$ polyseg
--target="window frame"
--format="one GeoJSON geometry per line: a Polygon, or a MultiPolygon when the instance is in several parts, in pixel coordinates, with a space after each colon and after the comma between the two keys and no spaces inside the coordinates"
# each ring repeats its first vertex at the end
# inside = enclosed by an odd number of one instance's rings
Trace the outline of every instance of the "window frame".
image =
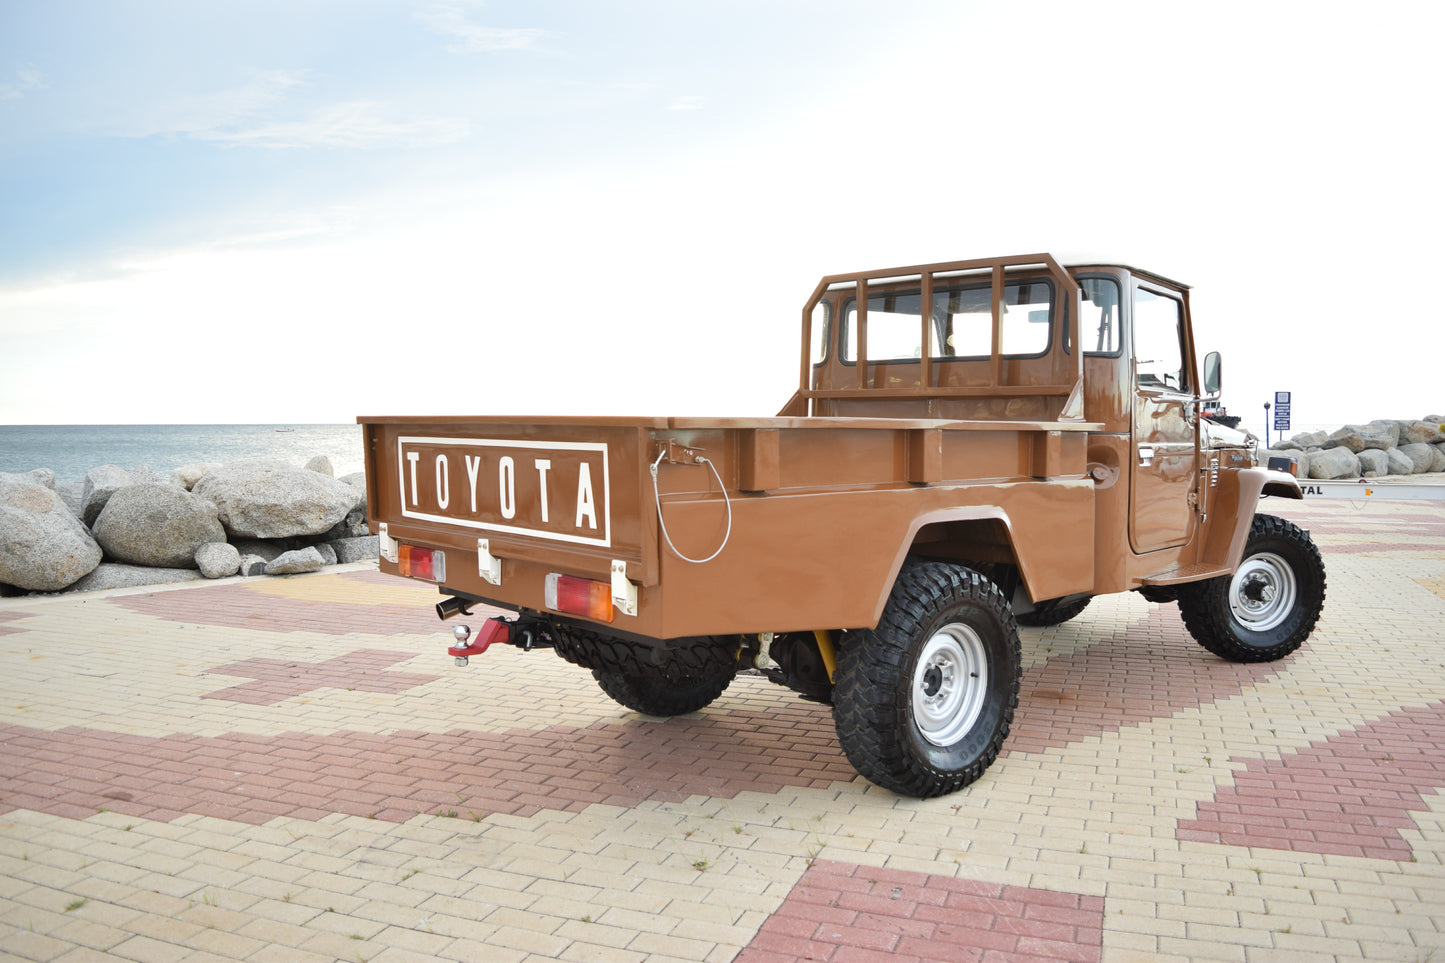
{"type": "MultiPolygon", "coordinates": [[[[1058,292],[1051,278],[1039,277],[1004,281],[1005,293],[1011,287],[1022,287],[1026,285],[1044,285],[1048,293],[1048,328],[1042,350],[1032,353],[1003,353],[1001,357],[1008,360],[1025,360],[1045,358],[1053,349],[1059,316],[1058,292]]],[[[857,296],[855,292],[850,294],[839,304],[837,330],[837,350],[839,363],[847,367],[857,367],[857,357],[849,357],[850,312],[856,304],[857,296]]],[[[956,292],[980,290],[991,293],[992,283],[934,286],[932,293],[934,298],[956,292]]],[[[930,363],[978,362],[992,357],[992,352],[980,355],[930,355],[930,363]]],[[[916,288],[882,292],[869,291],[869,301],[890,296],[899,297],[921,297],[921,285],[916,288]]],[[[866,364],[921,364],[921,356],[877,359],[869,355],[866,364]]],[[[914,315],[916,321],[921,324],[921,317],[914,315]]]]}

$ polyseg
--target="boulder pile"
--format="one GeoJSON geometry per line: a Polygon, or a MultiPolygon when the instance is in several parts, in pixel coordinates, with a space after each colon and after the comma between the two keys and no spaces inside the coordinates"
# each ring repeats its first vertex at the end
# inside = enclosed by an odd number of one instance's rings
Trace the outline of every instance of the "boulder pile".
{"type": "Polygon", "coordinates": [[[41,469],[22,474],[0,473],[0,596],[35,592],[84,591],[237,575],[275,575],[314,571],[328,565],[377,557],[379,546],[367,529],[364,475],[358,473],[335,479],[329,460],[318,456],[302,468],[272,460],[187,465],[162,478],[145,466],[130,471],[111,464],[92,469],[78,485],[57,485],[53,471],[41,469]]]}
{"type": "Polygon", "coordinates": [[[1296,435],[1260,453],[1263,464],[1269,456],[1292,456],[1299,465],[1299,477],[1324,480],[1379,477],[1445,472],[1445,417],[1432,415],[1420,420],[1377,420],[1361,425],[1347,425],[1333,432],[1320,431],[1296,435]]]}

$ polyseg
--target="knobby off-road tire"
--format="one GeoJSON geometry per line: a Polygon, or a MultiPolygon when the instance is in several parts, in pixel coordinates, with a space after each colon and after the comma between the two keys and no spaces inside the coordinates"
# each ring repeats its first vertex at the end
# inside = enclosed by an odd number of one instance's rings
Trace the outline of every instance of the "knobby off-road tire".
{"type": "Polygon", "coordinates": [[[593,670],[592,674],[604,692],[621,705],[647,715],[669,717],[696,711],[710,704],[728,687],[736,674],[732,668],[711,675],[670,682],[657,677],[623,674],[593,670]]]}
{"type": "Polygon", "coordinates": [[[1015,613],[1016,622],[1020,625],[1034,627],[1050,626],[1061,624],[1075,617],[1084,611],[1093,599],[1083,598],[1065,602],[1061,599],[1052,599],[1037,603],[1031,613],[1015,613]]]}
{"type": "Polygon", "coordinates": [[[1005,597],[994,583],[968,568],[939,562],[909,562],[901,570],[877,629],[846,632],[841,642],[834,686],[834,718],[840,744],[855,769],[873,783],[902,795],[924,798],[950,793],[977,779],[997,756],[1017,707],[1021,660],[1017,627],[1005,597]]]}
{"type": "Polygon", "coordinates": [[[727,675],[729,680],[736,670],[736,643],[722,637],[702,636],[671,639],[662,652],[635,641],[603,633],[573,622],[557,622],[551,627],[555,654],[574,664],[611,675],[650,678],[678,684],[727,675]]]}
{"type": "Polygon", "coordinates": [[[1275,516],[1261,514],[1254,517],[1241,562],[1235,574],[1180,586],[1179,605],[1183,622],[1194,639],[1207,650],[1227,660],[1246,663],[1272,661],[1296,651],[1313,630],[1321,612],[1325,596],[1326,575],[1321,555],[1308,534],[1291,522],[1275,516]]]}

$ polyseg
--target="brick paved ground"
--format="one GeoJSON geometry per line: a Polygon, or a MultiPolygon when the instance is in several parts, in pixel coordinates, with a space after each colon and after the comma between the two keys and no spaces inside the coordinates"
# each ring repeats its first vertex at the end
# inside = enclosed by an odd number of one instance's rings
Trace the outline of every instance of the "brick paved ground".
{"type": "Polygon", "coordinates": [[[828,711],[754,677],[743,677],[710,709],[664,722],[618,708],[579,670],[548,654],[495,650],[458,670],[443,653],[450,635],[432,614],[435,591],[363,570],[150,592],[0,601],[0,958],[50,960],[645,961],[918,960],[1403,960],[1445,959],[1445,502],[1270,504],[1313,530],[1330,570],[1326,613],[1309,645],[1280,664],[1241,667],[1214,659],[1188,639],[1173,605],[1152,605],[1136,595],[1102,599],[1068,625],[1024,632],[1024,695],[1008,751],[980,782],[955,796],[923,802],[895,797],[856,778],[836,747],[828,711]]]}

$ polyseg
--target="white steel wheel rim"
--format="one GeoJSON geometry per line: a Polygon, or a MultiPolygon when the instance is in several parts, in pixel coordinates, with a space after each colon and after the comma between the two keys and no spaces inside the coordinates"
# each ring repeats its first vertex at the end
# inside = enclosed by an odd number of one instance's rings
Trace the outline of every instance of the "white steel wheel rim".
{"type": "Polygon", "coordinates": [[[955,743],[975,725],[983,709],[988,685],[988,666],[984,643],[971,628],[960,623],[953,623],[942,628],[927,641],[916,664],[911,685],[911,702],[915,723],[924,739],[935,746],[948,747],[955,743]]]}
{"type": "Polygon", "coordinates": [[[1245,560],[1231,579],[1229,594],[1230,608],[1235,618],[1247,629],[1258,632],[1271,630],[1282,624],[1289,616],[1294,607],[1298,593],[1297,581],[1292,568],[1280,556],[1270,553],[1261,553],[1245,560]]]}

